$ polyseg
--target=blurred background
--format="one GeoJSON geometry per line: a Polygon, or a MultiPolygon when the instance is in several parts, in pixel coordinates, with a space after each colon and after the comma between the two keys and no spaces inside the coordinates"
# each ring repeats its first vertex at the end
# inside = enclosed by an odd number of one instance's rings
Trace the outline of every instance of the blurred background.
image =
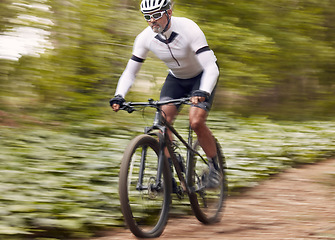
{"type": "MultiPolygon", "coordinates": [[[[134,38],[147,25],[139,11],[139,0],[113,1],[38,0],[24,1],[2,0],[0,11],[0,58],[1,110],[7,112],[41,117],[49,119],[77,120],[106,115],[106,107],[109,97],[113,95],[117,81],[131,55],[134,38]],[[75,112],[74,116],[68,111],[75,112]]],[[[335,110],[334,78],[335,74],[335,5],[334,1],[292,0],[285,0],[274,3],[260,0],[248,2],[242,1],[193,1],[175,0],[174,15],[189,17],[199,24],[206,36],[209,44],[217,56],[221,71],[221,75],[215,107],[220,110],[237,112],[246,115],[260,114],[282,119],[293,119],[320,118],[334,116],[335,110]]],[[[152,55],[138,77],[138,83],[142,88],[134,87],[135,95],[156,96],[166,75],[166,67],[152,55]]],[[[131,93],[127,98],[133,100],[131,93]]]]}
{"type": "MultiPolygon", "coordinates": [[[[32,234],[47,237],[73,236],[86,237],[101,229],[123,225],[117,195],[117,178],[119,165],[123,150],[131,137],[143,131],[143,127],[151,123],[152,113],[147,117],[141,114],[112,113],[108,101],[114,94],[118,80],[132,54],[132,45],[135,38],[147,25],[139,10],[140,0],[0,0],[0,208],[0,236],[12,236],[25,237],[32,234]]],[[[335,103],[335,0],[278,0],[273,2],[266,0],[245,1],[241,0],[174,0],[174,15],[192,19],[201,27],[211,48],[217,56],[221,74],[213,110],[208,122],[216,136],[222,144],[227,157],[231,191],[248,186],[280,170],[296,164],[316,161],[334,155],[335,103]]],[[[151,54],[144,64],[132,89],[126,97],[127,101],[144,101],[150,98],[158,99],[161,86],[167,74],[166,66],[151,54]]],[[[190,211],[185,203],[175,203],[176,212],[190,211]]],[[[182,127],[187,125],[187,115],[175,124],[182,127]]]]}

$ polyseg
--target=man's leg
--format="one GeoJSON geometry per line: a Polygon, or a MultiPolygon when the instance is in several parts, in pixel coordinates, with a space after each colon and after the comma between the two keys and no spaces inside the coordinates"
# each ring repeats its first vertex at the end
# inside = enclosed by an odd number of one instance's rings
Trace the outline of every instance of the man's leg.
{"type": "Polygon", "coordinates": [[[210,130],[207,126],[206,124],[206,120],[208,115],[206,111],[205,110],[198,107],[192,107],[190,108],[189,117],[191,126],[194,131],[197,135],[200,145],[203,149],[207,156],[207,157],[212,158],[216,157],[217,153],[216,144],[215,140],[210,130]]]}
{"type": "Polygon", "coordinates": [[[208,159],[209,167],[209,172],[207,176],[207,180],[205,182],[206,188],[217,188],[220,183],[220,175],[218,171],[217,158],[218,158],[217,153],[216,143],[214,137],[209,129],[206,124],[206,120],[208,115],[206,110],[198,107],[191,107],[189,115],[190,119],[190,123],[192,128],[196,133],[198,137],[198,140],[208,159]]]}

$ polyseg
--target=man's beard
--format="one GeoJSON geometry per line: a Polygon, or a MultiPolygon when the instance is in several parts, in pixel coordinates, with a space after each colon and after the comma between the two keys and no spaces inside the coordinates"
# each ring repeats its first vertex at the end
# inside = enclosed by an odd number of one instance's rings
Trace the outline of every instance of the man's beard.
{"type": "Polygon", "coordinates": [[[151,26],[152,30],[156,33],[161,33],[163,31],[163,27],[159,24],[155,24],[151,26]]]}

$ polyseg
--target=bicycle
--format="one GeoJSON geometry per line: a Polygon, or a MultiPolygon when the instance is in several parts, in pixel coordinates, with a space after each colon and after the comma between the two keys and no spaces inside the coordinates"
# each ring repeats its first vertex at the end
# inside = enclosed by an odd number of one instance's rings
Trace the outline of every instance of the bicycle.
{"type": "Polygon", "coordinates": [[[224,202],[227,196],[227,183],[225,171],[226,166],[224,157],[220,145],[216,139],[218,155],[218,164],[220,176],[220,183],[217,188],[211,189],[206,189],[206,173],[208,173],[208,161],[205,159],[204,154],[199,145],[198,141],[193,141],[193,131],[189,125],[187,143],[172,125],[165,120],[164,115],[160,107],[166,104],[189,104],[190,97],[172,100],[162,101],[155,101],[149,98],[148,102],[126,102],[121,105],[120,109],[131,113],[137,110],[148,107],[156,109],[153,125],[145,128],[144,133],[132,139],[126,148],[122,160],[119,176],[119,194],[122,214],[126,223],[133,234],[140,238],[150,238],[159,237],[163,232],[167,223],[170,205],[172,200],[171,195],[172,190],[179,198],[186,194],[189,198],[191,207],[197,219],[204,224],[210,224],[220,221],[224,206],[224,202]],[[168,128],[173,134],[187,149],[186,162],[179,152],[175,140],[171,141],[167,133],[168,128]],[[167,147],[171,160],[171,164],[167,159],[164,151],[167,147]],[[179,180],[178,184],[172,173],[174,167],[179,180]]]}

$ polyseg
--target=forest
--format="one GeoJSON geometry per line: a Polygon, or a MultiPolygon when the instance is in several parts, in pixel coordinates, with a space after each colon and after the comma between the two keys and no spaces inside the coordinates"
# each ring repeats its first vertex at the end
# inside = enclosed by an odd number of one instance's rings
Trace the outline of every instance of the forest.
{"type": "MultiPolygon", "coordinates": [[[[28,236],[43,239],[60,239],[87,238],[102,230],[123,226],[119,205],[117,187],[119,166],[123,151],[130,139],[152,121],[152,112],[130,114],[123,112],[113,113],[109,106],[109,99],[113,97],[118,80],[132,54],[132,47],[135,37],[148,25],[139,10],[140,0],[0,0],[0,233],[0,239],[28,239],[28,236]]],[[[216,55],[220,69],[220,77],[213,107],[208,120],[211,129],[222,145],[227,159],[229,186],[232,196],[242,188],[254,186],[258,182],[288,167],[304,163],[312,163],[335,155],[335,80],[335,0],[279,0],[275,1],[259,0],[246,1],[240,0],[173,0],[173,15],[190,18],[197,23],[205,34],[209,45],[216,55]]],[[[160,89],[168,72],[166,66],[150,53],[138,75],[135,83],[125,98],[129,101],[145,101],[149,98],[158,99],[160,89]]],[[[173,200],[173,211],[182,214],[191,212],[186,200],[181,201],[173,200]]],[[[181,113],[180,120],[174,124],[181,129],[187,128],[187,115],[181,113]]]]}
{"type": "MultiPolygon", "coordinates": [[[[175,0],[173,15],[191,18],[199,25],[206,35],[208,43],[217,56],[221,74],[215,107],[220,110],[236,112],[246,116],[257,114],[269,116],[279,119],[305,119],[330,117],[334,115],[335,103],[334,91],[335,25],[335,2],[330,0],[321,1],[311,0],[283,0],[272,3],[264,0],[248,1],[210,1],[197,0],[193,1],[175,0]]],[[[99,117],[105,115],[109,97],[113,96],[118,79],[131,55],[133,42],[137,34],[147,25],[139,11],[139,1],[93,0],[33,0],[29,1],[1,0],[0,31],[1,37],[18,35],[22,29],[35,29],[36,34],[40,34],[39,44],[33,53],[21,53],[15,58],[2,54],[0,69],[0,101],[1,111],[12,113],[20,118],[19,114],[47,118],[47,120],[77,121],[89,117],[99,117]]],[[[166,74],[166,67],[152,55],[142,69],[138,77],[138,83],[147,84],[151,87],[135,88],[126,98],[133,100],[132,93],[156,97],[166,74]]]]}

